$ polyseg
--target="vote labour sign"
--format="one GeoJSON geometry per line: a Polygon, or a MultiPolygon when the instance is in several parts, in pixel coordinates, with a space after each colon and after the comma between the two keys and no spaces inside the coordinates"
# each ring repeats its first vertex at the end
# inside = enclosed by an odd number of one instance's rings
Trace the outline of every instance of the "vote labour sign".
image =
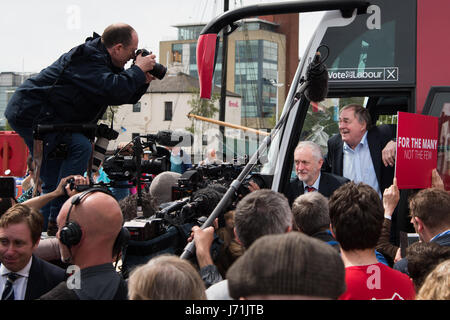
{"type": "Polygon", "coordinates": [[[399,189],[414,189],[427,188],[431,186],[432,169],[436,168],[437,162],[438,126],[438,118],[436,117],[402,112],[398,112],[397,139],[396,161],[395,174],[399,189]]]}

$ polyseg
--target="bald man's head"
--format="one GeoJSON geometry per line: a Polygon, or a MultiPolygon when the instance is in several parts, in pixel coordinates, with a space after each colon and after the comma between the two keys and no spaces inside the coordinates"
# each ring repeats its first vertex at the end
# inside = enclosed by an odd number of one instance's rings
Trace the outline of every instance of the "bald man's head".
{"type": "Polygon", "coordinates": [[[101,37],[102,41],[106,48],[110,48],[115,45],[120,43],[126,47],[130,45],[132,41],[132,34],[136,32],[133,27],[125,23],[115,23],[108,26],[104,31],[101,37]]]}
{"type": "MultiPolygon", "coordinates": [[[[94,251],[98,253],[99,258],[103,255],[111,257],[112,248],[115,240],[121,229],[123,221],[122,213],[119,205],[115,198],[102,192],[92,192],[83,197],[79,204],[73,206],[70,212],[69,221],[75,222],[80,226],[82,233],[80,243],[72,247],[71,256],[75,251],[75,255],[82,256],[84,251],[94,251]]],[[[62,207],[57,219],[58,231],[57,237],[64,226],[66,222],[68,212],[72,204],[72,200],[76,195],[67,200],[62,207]]],[[[66,258],[69,251],[63,248],[61,251],[62,258],[66,258]]]]}

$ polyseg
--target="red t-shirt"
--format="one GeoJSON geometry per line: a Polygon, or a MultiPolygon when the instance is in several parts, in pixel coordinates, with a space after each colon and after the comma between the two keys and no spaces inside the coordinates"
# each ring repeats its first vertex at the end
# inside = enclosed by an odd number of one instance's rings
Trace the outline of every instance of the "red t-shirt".
{"type": "Polygon", "coordinates": [[[339,297],[340,300],[415,300],[415,289],[412,281],[408,276],[381,263],[371,265],[346,267],[346,282],[347,288],[346,292],[339,297]]]}

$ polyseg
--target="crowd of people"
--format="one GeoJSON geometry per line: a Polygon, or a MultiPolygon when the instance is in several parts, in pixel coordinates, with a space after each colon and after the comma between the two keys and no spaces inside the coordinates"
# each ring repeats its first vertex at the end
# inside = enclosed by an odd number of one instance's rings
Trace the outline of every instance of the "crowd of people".
{"type": "MultiPolygon", "coordinates": [[[[204,228],[194,224],[182,241],[195,243],[195,254],[189,259],[183,259],[178,255],[161,251],[123,273],[118,262],[126,263],[131,234],[123,224],[141,217],[153,217],[172,200],[172,189],[182,174],[192,166],[189,155],[177,146],[170,149],[171,169],[154,176],[148,190],[118,198],[110,189],[93,187],[79,193],[73,185],[90,185],[91,179],[83,176],[93,145],[80,133],[52,133],[44,136],[44,152],[37,157],[31,129],[36,125],[86,122],[95,123],[110,104],[117,105],[137,101],[153,79],[149,72],[155,64],[155,55],[135,57],[138,42],[137,33],[129,25],[115,24],[107,28],[101,36],[95,34],[83,44],[73,49],[36,77],[26,81],[16,92],[7,107],[6,115],[11,126],[24,138],[34,159],[42,156],[42,162],[29,160],[29,171],[39,169],[42,182],[30,179],[28,183],[41,194],[27,194],[17,203],[11,199],[2,199],[0,223],[0,288],[3,300],[159,300],[306,299],[379,300],[450,299],[449,278],[450,240],[450,193],[444,189],[439,174],[434,169],[432,187],[418,191],[408,199],[410,223],[421,239],[404,250],[392,241],[392,224],[400,199],[393,166],[395,159],[395,126],[373,126],[368,111],[361,106],[352,104],[341,108],[339,119],[339,133],[328,140],[328,152],[325,156],[317,143],[300,141],[293,154],[296,178],[289,182],[285,194],[251,184],[250,192],[220,217],[223,223],[204,228]],[[65,157],[59,158],[52,149],[65,145],[65,157]],[[131,68],[123,70],[125,63],[134,57],[135,62],[131,68]],[[55,237],[41,237],[51,228],[55,237]]],[[[214,149],[210,149],[201,165],[218,164],[214,149]]],[[[183,234],[180,226],[176,225],[174,231],[183,234]]]]}
{"type": "MultiPolygon", "coordinates": [[[[346,182],[328,198],[317,192],[307,192],[297,197],[291,207],[286,196],[272,190],[264,189],[253,191],[240,200],[233,211],[227,212],[228,223],[219,229],[218,224],[204,229],[194,225],[189,241],[194,241],[196,249],[194,260],[181,259],[178,255],[162,253],[154,256],[145,263],[134,266],[125,280],[116,265],[123,252],[117,246],[125,222],[136,218],[137,197],[132,195],[118,202],[107,189],[89,189],[79,194],[62,181],[52,196],[67,191],[70,197],[63,205],[57,219],[58,231],[56,237],[42,238],[43,218],[39,210],[52,197],[43,195],[13,205],[0,217],[0,285],[3,289],[2,299],[81,300],[163,300],[302,299],[326,299],[357,300],[390,299],[410,300],[417,299],[449,299],[448,272],[450,250],[448,246],[450,194],[441,188],[432,187],[420,191],[410,199],[411,220],[421,240],[409,246],[404,257],[391,264],[381,261],[376,250],[384,240],[379,236],[388,229],[385,224],[392,205],[383,202],[373,188],[364,183],[346,182]],[[211,245],[218,234],[223,240],[223,247],[219,254],[228,258],[212,257],[211,245]]],[[[158,207],[158,199],[145,191],[143,205],[146,217],[154,215],[158,207]]],[[[70,176],[80,184],[88,184],[88,180],[81,176],[70,176]]],[[[162,179],[161,188],[168,184],[162,179]]]]}

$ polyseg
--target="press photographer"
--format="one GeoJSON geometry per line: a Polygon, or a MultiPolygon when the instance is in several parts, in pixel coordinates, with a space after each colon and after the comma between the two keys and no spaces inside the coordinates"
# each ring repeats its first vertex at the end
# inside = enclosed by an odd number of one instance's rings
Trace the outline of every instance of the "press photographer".
{"type": "MultiPolygon", "coordinates": [[[[100,37],[96,32],[82,44],[65,53],[51,65],[43,70],[37,75],[27,80],[17,89],[7,105],[5,116],[11,126],[25,141],[35,160],[42,157],[42,165],[40,172],[43,193],[47,193],[55,189],[60,179],[71,174],[83,174],[86,170],[89,159],[92,153],[92,147],[89,140],[84,134],[75,132],[58,132],[48,133],[41,137],[43,150],[34,150],[33,141],[33,131],[41,124],[49,125],[78,124],[95,124],[103,115],[109,105],[135,104],[146,91],[150,82],[155,78],[147,72],[152,70],[156,63],[154,54],[146,56],[135,55],[139,41],[137,33],[131,26],[121,23],[108,26],[100,37]],[[125,63],[136,57],[135,65],[124,71],[125,63]],[[52,156],[52,152],[57,149],[62,151],[52,156]]],[[[65,199],[62,196],[43,209],[44,217],[49,220],[49,233],[54,234],[56,230],[56,218],[65,199]]]]}

